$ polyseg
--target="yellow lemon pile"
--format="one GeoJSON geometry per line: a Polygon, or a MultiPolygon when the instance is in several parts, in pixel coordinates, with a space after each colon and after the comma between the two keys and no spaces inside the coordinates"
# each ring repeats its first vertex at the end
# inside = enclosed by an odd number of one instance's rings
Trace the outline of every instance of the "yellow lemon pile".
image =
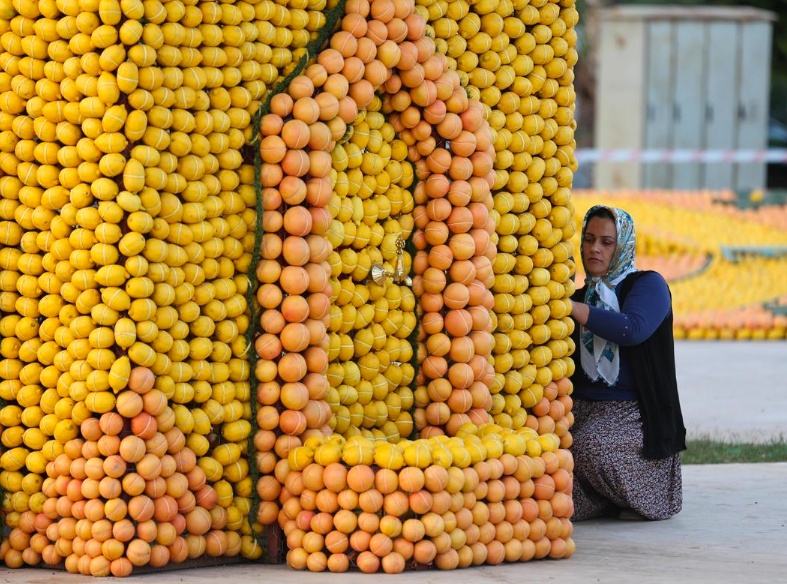
{"type": "MultiPolygon", "coordinates": [[[[524,68],[536,57],[552,64],[536,89],[531,79],[516,86],[530,106],[528,126],[517,108],[503,115],[491,89],[484,104],[431,33],[437,25],[432,13],[461,3],[412,4],[387,0],[351,1],[329,45],[271,101],[270,113],[263,117],[261,145],[265,232],[258,276],[262,331],[256,342],[259,365],[257,456],[262,473],[257,484],[259,525],[279,525],[288,537],[288,563],[297,569],[345,571],[352,557],[363,572],[400,572],[410,559],[443,568],[571,554],[570,509],[571,382],[569,297],[573,290],[570,239],[575,231],[570,191],[573,169],[573,97],[571,69],[574,57],[574,7],[543,4],[535,12],[508,4],[472,7],[495,15],[490,30],[504,19],[518,21],[527,37],[519,50],[500,29],[493,35],[524,68]],[[545,461],[548,487],[534,499],[530,486],[511,487],[510,505],[517,528],[485,526],[483,534],[456,528],[445,492],[434,511],[431,506],[440,481],[425,493],[417,478],[431,468],[459,472],[479,463],[482,477],[502,459],[512,475],[517,457],[545,461]],[[404,273],[414,272],[412,290],[389,277],[382,285],[371,280],[372,263],[394,273],[396,238],[411,235],[416,256],[402,255],[404,273]],[[418,323],[417,369],[410,370],[408,337],[418,323]],[[541,18],[551,26],[538,30],[538,47],[529,48],[530,30],[541,18]],[[406,537],[401,516],[415,509],[417,520],[408,524],[406,537]],[[523,149],[510,151],[516,132],[523,149]],[[421,439],[406,439],[413,424],[421,439]],[[534,513],[525,529],[520,513],[534,513]],[[535,21],[523,25],[524,11],[535,21]],[[552,501],[556,481],[561,495],[552,501]]],[[[481,523],[486,524],[487,484],[478,493],[471,477],[481,523]]],[[[491,503],[505,501],[495,482],[491,503]]],[[[492,57],[483,53],[490,72],[497,71],[492,57]]]]}
{"type": "Polygon", "coordinates": [[[558,448],[558,438],[553,434],[540,435],[528,428],[514,431],[494,425],[476,426],[468,424],[453,437],[440,436],[395,444],[370,441],[360,436],[311,438],[291,452],[276,469],[276,477],[281,483],[279,497],[286,499],[278,518],[288,545],[287,562],[298,570],[345,572],[352,564],[364,573],[400,573],[411,563],[446,570],[481,565],[525,561],[543,557],[564,558],[574,553],[571,494],[573,461],[569,451],[558,448]]]}
{"type": "Polygon", "coordinates": [[[269,86],[286,75],[324,22],[325,2],[217,2],[114,0],[11,0],[0,3],[0,220],[2,364],[2,474],[6,522],[13,532],[0,551],[7,566],[46,563],[90,575],[128,575],[135,566],[159,566],[201,556],[259,555],[247,520],[253,489],[246,450],[252,393],[244,334],[249,325],[246,295],[256,224],[253,166],[243,163],[253,132],[250,122],[269,86]],[[135,369],[151,381],[130,387],[135,369]],[[133,458],[144,448],[142,461],[127,461],[121,449],[133,458]]]}
{"type": "Polygon", "coordinates": [[[0,0],[0,400],[0,482],[7,535],[0,545],[0,558],[8,567],[47,564],[80,574],[126,576],[145,565],[157,568],[205,556],[261,558],[264,534],[284,530],[292,568],[330,571],[401,572],[410,561],[443,569],[572,555],[571,371],[572,215],[575,34],[574,1],[452,0],[232,0],[224,2],[181,0],[0,0]]]}
{"type": "MultiPolygon", "coordinates": [[[[403,283],[387,280],[381,286],[370,279],[371,265],[382,265],[388,273],[394,274],[398,265],[397,241],[409,239],[413,229],[413,197],[408,189],[415,179],[413,165],[406,160],[407,149],[380,111],[383,103],[376,97],[350,128],[352,132],[347,142],[337,145],[332,154],[332,167],[337,179],[330,207],[333,219],[328,238],[334,249],[328,260],[331,267],[331,298],[328,358],[329,401],[334,414],[329,425],[333,431],[346,437],[359,434],[395,442],[410,436],[413,426],[410,410],[413,405],[413,393],[410,389],[415,374],[412,364],[413,348],[408,339],[417,324],[415,312],[416,300],[412,290],[403,283]]],[[[405,275],[410,273],[412,257],[404,251],[401,255],[405,275]]]]}
{"type": "Polygon", "coordinates": [[[491,386],[492,401],[484,406],[496,423],[508,428],[537,427],[536,418],[528,410],[539,401],[545,386],[573,373],[570,308],[569,298],[574,289],[571,239],[575,231],[570,188],[577,165],[575,157],[573,68],[577,59],[575,25],[579,18],[572,2],[490,0],[468,4],[465,0],[431,1],[418,2],[418,10],[428,18],[439,51],[447,56],[451,67],[457,70],[469,96],[479,98],[491,129],[495,153],[493,194],[494,204],[489,217],[495,229],[492,239],[498,250],[493,258],[494,280],[490,282],[494,337],[494,381],[491,386]]]}

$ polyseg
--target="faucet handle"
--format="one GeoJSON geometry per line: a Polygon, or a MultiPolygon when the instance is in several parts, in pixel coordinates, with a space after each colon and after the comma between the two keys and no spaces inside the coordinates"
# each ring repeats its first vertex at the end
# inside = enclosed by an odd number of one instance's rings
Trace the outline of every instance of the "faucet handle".
{"type": "Polygon", "coordinates": [[[394,281],[398,283],[403,283],[408,286],[412,286],[412,279],[405,273],[404,258],[404,251],[406,244],[406,242],[400,233],[396,241],[397,253],[397,263],[394,275],[394,281]]]}
{"type": "Polygon", "coordinates": [[[408,286],[412,286],[412,279],[405,273],[404,254],[406,243],[403,237],[399,235],[396,241],[397,255],[396,267],[393,272],[387,271],[381,263],[374,263],[371,267],[370,272],[371,278],[377,285],[384,285],[385,281],[390,277],[397,284],[403,283],[408,286]]]}

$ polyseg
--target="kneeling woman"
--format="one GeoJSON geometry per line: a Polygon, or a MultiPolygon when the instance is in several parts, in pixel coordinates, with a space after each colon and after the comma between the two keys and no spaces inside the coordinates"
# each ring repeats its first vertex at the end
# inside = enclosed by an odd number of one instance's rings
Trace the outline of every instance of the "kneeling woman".
{"type": "Polygon", "coordinates": [[[632,219],[625,211],[597,205],[587,213],[582,230],[582,260],[587,275],[586,284],[573,295],[572,316],[577,324],[575,334],[577,368],[572,378],[575,422],[572,429],[575,464],[574,488],[575,522],[629,510],[647,519],[662,520],[677,514],[682,508],[682,484],[679,452],[685,449],[685,431],[679,402],[675,368],[671,294],[663,277],[654,271],[639,271],[634,267],[635,235],[632,219]]]}

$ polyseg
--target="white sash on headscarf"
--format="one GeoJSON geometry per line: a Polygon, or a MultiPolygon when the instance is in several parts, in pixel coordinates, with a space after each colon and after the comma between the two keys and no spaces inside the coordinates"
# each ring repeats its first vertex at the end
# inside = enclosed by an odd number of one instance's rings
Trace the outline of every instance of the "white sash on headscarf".
{"type": "MultiPolygon", "coordinates": [[[[606,340],[588,331],[585,327],[581,325],[580,338],[587,332],[593,336],[593,350],[592,354],[583,341],[580,345],[581,364],[585,372],[591,380],[595,381],[601,378],[610,386],[614,385],[619,375],[620,363],[619,348],[617,344],[606,340]]],[[[614,289],[622,281],[631,273],[638,270],[632,266],[631,270],[627,271],[611,282],[612,289],[599,277],[592,278],[588,286],[595,286],[601,303],[599,307],[616,312],[620,312],[619,302],[614,289]]]]}

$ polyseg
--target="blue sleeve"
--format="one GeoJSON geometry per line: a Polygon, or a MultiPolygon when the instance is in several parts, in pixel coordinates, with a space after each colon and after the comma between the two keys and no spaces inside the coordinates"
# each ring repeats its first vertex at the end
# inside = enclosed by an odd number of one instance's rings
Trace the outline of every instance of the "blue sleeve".
{"type": "Polygon", "coordinates": [[[648,339],[657,329],[671,310],[671,298],[667,284],[661,275],[654,272],[640,277],[632,287],[618,313],[591,306],[586,328],[599,337],[623,346],[631,346],[639,344],[648,339]]]}

